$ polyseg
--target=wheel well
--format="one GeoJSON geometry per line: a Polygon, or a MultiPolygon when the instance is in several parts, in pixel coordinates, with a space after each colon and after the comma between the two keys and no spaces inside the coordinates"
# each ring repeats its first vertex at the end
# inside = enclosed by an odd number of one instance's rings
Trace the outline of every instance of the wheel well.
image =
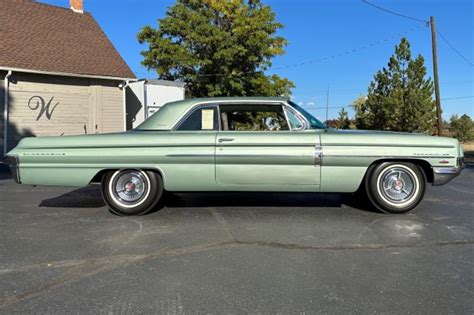
{"type": "MultiPolygon", "coordinates": [[[[118,169],[105,169],[100,171],[91,179],[90,183],[101,183],[104,175],[108,173],[108,172],[120,170],[118,169]]],[[[163,176],[159,170],[155,169],[143,168],[145,169],[140,169],[146,171],[151,171],[156,173],[164,180],[163,176]]]]}
{"type": "Polygon", "coordinates": [[[434,178],[432,167],[430,163],[424,160],[414,159],[380,159],[371,163],[368,168],[365,176],[364,181],[367,175],[368,177],[369,170],[370,170],[376,165],[385,162],[409,162],[414,164],[418,166],[422,171],[424,175],[427,182],[429,183],[433,183],[433,176],[434,178]]]}
{"type": "Polygon", "coordinates": [[[91,180],[90,183],[101,183],[102,181],[103,176],[110,171],[114,171],[114,169],[105,169],[107,170],[102,170],[97,173],[91,180]]]}

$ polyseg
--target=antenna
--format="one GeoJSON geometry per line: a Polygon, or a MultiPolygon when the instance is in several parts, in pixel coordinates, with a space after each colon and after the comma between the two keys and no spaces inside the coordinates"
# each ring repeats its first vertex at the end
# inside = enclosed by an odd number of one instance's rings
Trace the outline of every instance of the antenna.
{"type": "Polygon", "coordinates": [[[327,125],[328,120],[328,116],[329,104],[329,83],[328,85],[327,92],[326,107],[326,121],[325,121],[327,125]]]}

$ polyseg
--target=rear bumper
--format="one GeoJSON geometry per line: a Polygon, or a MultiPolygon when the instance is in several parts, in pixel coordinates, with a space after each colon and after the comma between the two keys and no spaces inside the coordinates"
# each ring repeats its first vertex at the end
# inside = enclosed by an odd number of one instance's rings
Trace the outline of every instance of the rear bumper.
{"type": "Polygon", "coordinates": [[[15,181],[16,182],[20,184],[21,182],[20,178],[19,165],[19,161],[17,157],[9,156],[7,156],[7,157],[3,163],[8,165],[12,174],[12,176],[15,181]]]}
{"type": "Polygon", "coordinates": [[[463,159],[459,158],[457,162],[457,166],[455,167],[433,167],[433,186],[437,186],[446,184],[447,183],[459,175],[462,171],[465,165],[463,159]]]}

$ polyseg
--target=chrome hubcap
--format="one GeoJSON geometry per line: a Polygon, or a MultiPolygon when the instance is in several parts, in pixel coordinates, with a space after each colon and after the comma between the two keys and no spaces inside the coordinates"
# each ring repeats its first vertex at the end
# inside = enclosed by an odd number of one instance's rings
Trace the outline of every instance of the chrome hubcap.
{"type": "Polygon", "coordinates": [[[132,171],[125,171],[119,174],[114,180],[111,187],[114,187],[114,193],[117,198],[123,202],[128,203],[135,203],[139,201],[144,195],[147,189],[147,182],[143,175],[140,172],[131,170],[132,171]]]}
{"type": "Polygon", "coordinates": [[[395,203],[402,203],[412,198],[416,191],[415,186],[415,179],[411,173],[406,170],[402,168],[394,168],[387,170],[382,174],[380,184],[381,185],[380,189],[385,198],[395,203]]]}

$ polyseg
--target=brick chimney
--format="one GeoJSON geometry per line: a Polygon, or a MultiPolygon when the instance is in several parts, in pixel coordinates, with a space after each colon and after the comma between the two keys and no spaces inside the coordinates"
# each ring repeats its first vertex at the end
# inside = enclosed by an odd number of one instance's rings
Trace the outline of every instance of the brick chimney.
{"type": "Polygon", "coordinates": [[[83,0],[70,0],[70,9],[75,12],[78,13],[83,13],[83,0]]]}

